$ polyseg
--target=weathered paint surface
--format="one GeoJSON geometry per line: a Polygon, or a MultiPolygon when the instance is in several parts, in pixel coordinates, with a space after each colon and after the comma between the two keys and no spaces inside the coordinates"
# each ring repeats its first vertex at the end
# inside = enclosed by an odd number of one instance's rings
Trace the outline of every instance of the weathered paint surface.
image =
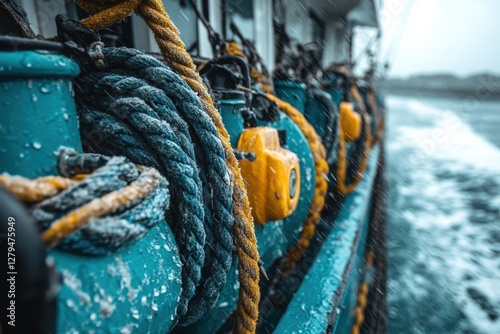
{"type": "Polygon", "coordinates": [[[181,264],[176,244],[172,233],[167,223],[164,221],[155,227],[141,240],[108,256],[100,257],[89,257],[53,250],[48,254],[54,258],[58,271],[62,273],[63,281],[58,300],[57,333],[134,333],[152,333],[167,332],[175,318],[175,313],[181,290],[181,264]]]}

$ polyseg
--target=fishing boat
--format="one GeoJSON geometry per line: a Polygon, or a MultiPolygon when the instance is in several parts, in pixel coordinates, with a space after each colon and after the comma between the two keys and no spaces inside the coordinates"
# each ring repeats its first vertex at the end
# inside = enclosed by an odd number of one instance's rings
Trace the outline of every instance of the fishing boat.
{"type": "Polygon", "coordinates": [[[370,46],[365,53],[371,61],[364,74],[356,76],[353,39],[357,27],[370,27],[379,36],[379,1],[362,0],[346,1],[251,0],[178,1],[142,0],[58,1],[8,0],[0,3],[0,189],[1,243],[5,261],[2,280],[2,307],[1,332],[42,333],[380,333],[385,331],[386,250],[385,245],[384,172],[384,102],[374,85],[377,68],[370,46]]]}

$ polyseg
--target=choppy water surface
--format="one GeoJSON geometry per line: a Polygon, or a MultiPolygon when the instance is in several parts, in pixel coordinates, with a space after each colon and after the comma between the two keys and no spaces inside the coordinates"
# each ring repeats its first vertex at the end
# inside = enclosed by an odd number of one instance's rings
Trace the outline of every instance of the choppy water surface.
{"type": "Polygon", "coordinates": [[[500,333],[500,102],[478,102],[399,97],[394,96],[387,99],[389,113],[387,149],[389,193],[389,283],[388,290],[389,318],[388,333],[500,333]]]}

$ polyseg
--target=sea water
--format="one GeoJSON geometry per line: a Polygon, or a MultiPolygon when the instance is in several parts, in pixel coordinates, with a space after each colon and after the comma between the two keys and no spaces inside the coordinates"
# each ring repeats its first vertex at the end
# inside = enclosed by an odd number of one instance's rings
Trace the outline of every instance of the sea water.
{"type": "Polygon", "coordinates": [[[388,116],[387,158],[388,200],[389,221],[388,226],[389,270],[388,293],[388,333],[500,333],[500,101],[482,101],[478,99],[445,99],[390,96],[387,100],[388,116]]]}

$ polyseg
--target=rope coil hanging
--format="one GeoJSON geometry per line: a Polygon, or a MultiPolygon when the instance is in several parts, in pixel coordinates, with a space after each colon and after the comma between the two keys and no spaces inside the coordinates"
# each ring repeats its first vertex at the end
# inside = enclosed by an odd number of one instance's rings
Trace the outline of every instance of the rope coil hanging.
{"type": "MultiPolygon", "coordinates": [[[[104,72],[93,72],[87,69],[78,80],[77,99],[82,116],[81,120],[84,133],[96,128],[95,116],[89,109],[101,110],[116,117],[112,123],[122,121],[136,129],[144,139],[151,131],[152,122],[166,122],[172,127],[173,133],[169,135],[165,134],[155,139],[154,146],[161,151],[162,142],[169,138],[170,141],[178,140],[180,147],[184,149],[192,162],[197,162],[204,191],[214,195],[205,200],[205,227],[209,237],[205,249],[204,271],[188,309],[182,324],[189,324],[199,319],[205,312],[213,307],[220,291],[224,285],[231,263],[233,249],[232,226],[232,191],[231,176],[224,160],[224,154],[215,128],[203,111],[195,95],[180,78],[160,62],[138,51],[123,48],[115,50],[104,49],[106,63],[109,68],[104,72]],[[215,274],[208,274],[208,270],[216,270],[215,274]],[[93,99],[85,98],[91,92],[93,99]],[[193,139],[196,145],[193,150],[193,139]],[[119,114],[128,115],[124,118],[119,114]],[[155,106],[152,110],[149,105],[155,106]]],[[[171,166],[165,169],[161,168],[174,185],[183,178],[182,169],[178,172],[172,171],[171,166]]],[[[127,153],[121,151],[121,141],[117,141],[109,154],[127,153]]],[[[100,145],[91,146],[95,149],[101,149],[100,145]]],[[[178,216],[186,214],[181,210],[178,216]]],[[[138,159],[135,155],[130,159],[138,159]]]]}

